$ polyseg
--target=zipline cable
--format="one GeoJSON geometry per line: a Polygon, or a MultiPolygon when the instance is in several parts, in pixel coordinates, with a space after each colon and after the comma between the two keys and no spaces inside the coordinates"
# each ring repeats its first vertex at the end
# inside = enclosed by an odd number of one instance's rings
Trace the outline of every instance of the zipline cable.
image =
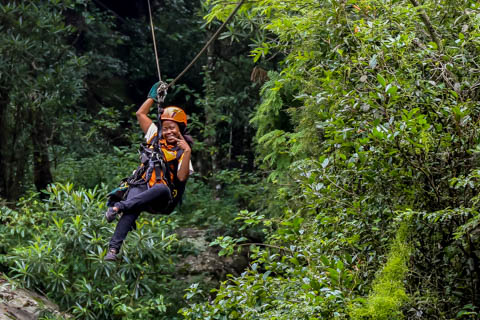
{"type": "Polygon", "coordinates": [[[246,0],[241,0],[237,5],[235,8],[215,33],[199,52],[185,69],[172,81],[168,84],[167,89],[174,85],[196,62],[200,57],[203,54],[213,41],[215,41],[218,36],[227,23],[228,24],[240,8],[245,1],[246,0]]]}
{"type": "MultiPolygon", "coordinates": [[[[200,51],[193,59],[177,77],[168,84],[164,90],[169,90],[167,89],[171,87],[188,71],[196,62],[211,44],[218,36],[227,23],[228,24],[240,8],[245,1],[246,0],[241,0],[235,8],[223,23],[209,40],[200,51]]],[[[157,67],[159,75],[159,80],[161,81],[159,64],[155,37],[153,31],[153,24],[151,11],[150,4],[150,0],[148,0],[151,27],[152,31],[152,35],[154,44],[157,67]]]]}
{"type": "Polygon", "coordinates": [[[148,7],[149,11],[150,23],[153,41],[157,68],[158,73],[159,81],[162,82],[160,68],[159,62],[157,49],[153,22],[151,10],[150,0],[148,0],[148,7]]]}

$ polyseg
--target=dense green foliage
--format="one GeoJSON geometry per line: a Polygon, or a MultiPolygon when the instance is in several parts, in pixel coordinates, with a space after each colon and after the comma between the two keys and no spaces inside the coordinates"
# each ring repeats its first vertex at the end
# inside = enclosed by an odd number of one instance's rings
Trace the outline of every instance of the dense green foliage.
{"type": "MultiPolygon", "coordinates": [[[[135,96],[145,93],[137,87],[126,95],[125,69],[136,85],[155,81],[145,20],[129,17],[130,30],[93,4],[84,1],[1,6],[1,56],[16,56],[18,69],[3,59],[0,65],[0,120],[7,133],[0,141],[0,171],[24,177],[35,176],[35,156],[30,146],[13,156],[9,149],[35,134],[35,122],[21,118],[27,129],[16,130],[16,113],[55,117],[46,128],[63,132],[53,144],[49,139],[48,155],[54,159],[53,180],[62,181],[43,193],[45,201],[27,197],[12,208],[2,207],[0,250],[4,272],[29,287],[43,291],[78,318],[148,318],[223,319],[476,319],[480,311],[479,202],[480,103],[480,5],[474,0],[425,0],[419,5],[417,0],[274,1],[264,0],[245,3],[235,20],[210,49],[193,74],[171,92],[172,102],[182,101],[191,117],[189,126],[197,139],[193,159],[197,173],[190,179],[183,205],[169,218],[144,217],[126,243],[123,263],[113,266],[102,261],[111,228],[101,220],[105,187],[74,191],[68,181],[74,179],[81,186],[112,185],[135,166],[134,146],[141,139],[132,122],[135,96]],[[239,276],[229,275],[215,291],[195,282],[180,300],[178,291],[191,284],[175,280],[171,264],[185,249],[175,242],[174,230],[178,225],[207,227],[212,245],[218,245],[222,256],[249,248],[250,266],[239,276]],[[43,88],[31,79],[50,79],[36,101],[23,85],[43,88]],[[51,62],[45,48],[62,47],[66,54],[51,62]],[[10,170],[17,159],[32,153],[32,161],[10,170]],[[56,76],[47,77],[56,66],[64,77],[58,88],[56,76]],[[29,61],[29,49],[45,64],[29,61]],[[45,29],[63,36],[56,38],[44,37],[45,29]],[[31,7],[39,11],[31,16],[20,14],[31,7]],[[69,112],[60,106],[80,102],[69,112]],[[76,34],[83,38],[81,45],[71,38],[76,34]],[[60,130],[56,127],[70,127],[76,130],[60,130]]],[[[234,4],[217,0],[204,2],[195,11],[187,1],[166,1],[163,8],[154,1],[154,9],[161,13],[169,7],[171,15],[157,25],[164,45],[161,60],[169,77],[178,72],[198,46],[233,9],[234,4]],[[170,28],[180,15],[183,28],[170,28]],[[173,49],[190,52],[168,56],[173,49]],[[201,26],[200,15],[204,15],[208,23],[201,26]]],[[[3,177],[0,194],[10,198],[23,192],[19,184],[15,193],[3,177]]]]}
{"type": "Polygon", "coordinates": [[[261,184],[258,183],[258,176],[237,170],[223,170],[216,173],[215,178],[217,185],[215,189],[209,188],[208,185],[196,176],[190,178],[188,187],[182,203],[178,208],[179,214],[176,218],[180,224],[201,226],[214,230],[216,229],[237,230],[241,227],[232,225],[232,221],[241,209],[253,210],[259,206],[261,202],[259,195],[266,194],[261,184]]]}
{"type": "Polygon", "coordinates": [[[178,286],[174,276],[175,263],[169,256],[180,248],[172,231],[175,226],[170,220],[154,217],[138,221],[136,230],[131,233],[129,242],[123,247],[122,254],[123,264],[113,264],[103,260],[107,250],[105,246],[113,232],[113,225],[108,225],[103,217],[105,190],[75,190],[72,184],[63,185],[57,184],[50,187],[48,191],[49,199],[43,202],[30,198],[22,199],[16,210],[3,208],[1,212],[1,250],[10,253],[2,257],[2,263],[9,267],[14,279],[19,279],[28,288],[34,288],[43,292],[47,292],[49,297],[80,319],[109,319],[113,318],[134,319],[152,319],[164,314],[172,301],[164,297],[166,292],[171,292],[171,286],[178,286]]]}
{"type": "Polygon", "coordinates": [[[52,179],[49,168],[41,164],[48,163],[48,140],[53,138],[66,119],[61,111],[66,106],[75,104],[83,92],[82,79],[85,73],[86,58],[78,56],[66,40],[73,32],[73,28],[64,23],[62,12],[70,7],[68,3],[48,3],[39,6],[34,3],[12,2],[0,7],[0,55],[2,59],[0,63],[0,124],[2,131],[0,142],[0,195],[14,200],[33,179],[25,179],[28,170],[34,171],[36,185],[43,189],[52,179]],[[33,170],[28,164],[33,162],[33,170]]]}
{"type": "MultiPolygon", "coordinates": [[[[273,169],[269,180],[278,185],[277,201],[283,201],[284,215],[281,219],[265,220],[278,226],[268,237],[267,245],[254,249],[252,267],[240,277],[227,280],[218,291],[213,304],[196,304],[182,312],[189,319],[227,318],[270,319],[313,319],[336,318],[384,319],[388,309],[391,317],[442,319],[474,316],[478,307],[478,238],[474,235],[478,220],[476,195],[479,79],[478,67],[479,35],[478,3],[474,1],[424,1],[421,8],[413,1],[303,1],[279,2],[265,0],[245,7],[242,18],[261,29],[265,40],[251,51],[255,59],[279,53],[285,55],[278,73],[271,72],[262,92],[262,100],[252,121],[256,124],[259,158],[265,167],[273,169]],[[409,224],[410,253],[400,253],[398,241],[389,248],[398,226],[397,220],[409,224]],[[391,281],[405,282],[405,291],[397,285],[394,292],[388,287],[389,269],[399,271],[391,281]],[[376,272],[386,260],[384,270],[373,283],[376,272]]],[[[219,0],[210,16],[224,17],[227,10],[219,0]]]]}

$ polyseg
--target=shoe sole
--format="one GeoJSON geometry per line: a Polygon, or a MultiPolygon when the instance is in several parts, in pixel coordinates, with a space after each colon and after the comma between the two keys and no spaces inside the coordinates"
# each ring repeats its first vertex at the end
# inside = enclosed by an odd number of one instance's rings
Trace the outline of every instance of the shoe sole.
{"type": "Polygon", "coordinates": [[[114,214],[111,216],[109,216],[108,211],[105,213],[105,217],[108,223],[110,223],[114,221],[116,217],[116,214],[114,214]]]}

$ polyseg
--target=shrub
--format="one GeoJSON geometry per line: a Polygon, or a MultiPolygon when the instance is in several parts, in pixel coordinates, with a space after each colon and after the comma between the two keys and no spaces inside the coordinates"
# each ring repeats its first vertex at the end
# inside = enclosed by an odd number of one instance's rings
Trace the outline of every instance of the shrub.
{"type": "Polygon", "coordinates": [[[189,178],[183,203],[179,206],[177,218],[179,223],[200,226],[218,230],[222,229],[227,232],[237,232],[240,225],[231,222],[242,209],[252,209],[258,206],[258,201],[262,199],[261,195],[265,193],[259,177],[252,173],[245,173],[238,169],[222,170],[215,175],[216,186],[212,186],[203,181],[198,175],[189,178]]]}
{"type": "Polygon", "coordinates": [[[27,287],[43,292],[79,319],[157,319],[166,312],[169,302],[164,298],[164,294],[171,291],[172,281],[170,274],[173,268],[172,260],[169,255],[175,242],[175,235],[171,232],[174,225],[167,219],[160,217],[139,218],[136,231],[131,232],[122,249],[122,261],[118,263],[104,262],[108,240],[113,232],[113,225],[107,224],[103,216],[105,205],[104,199],[107,189],[103,188],[75,190],[72,184],[55,184],[48,189],[48,199],[43,202],[38,201],[34,196],[22,199],[15,210],[4,207],[0,209],[1,214],[0,235],[1,263],[8,266],[9,277],[20,280],[27,287]]]}
{"type": "Polygon", "coordinates": [[[56,181],[64,184],[74,180],[77,186],[87,188],[92,188],[105,182],[111,188],[116,187],[122,179],[130,175],[137,167],[139,163],[138,155],[133,146],[131,147],[114,147],[111,153],[107,154],[100,152],[94,153],[88,156],[77,157],[73,154],[69,154],[62,162],[57,165],[53,172],[56,181]]]}

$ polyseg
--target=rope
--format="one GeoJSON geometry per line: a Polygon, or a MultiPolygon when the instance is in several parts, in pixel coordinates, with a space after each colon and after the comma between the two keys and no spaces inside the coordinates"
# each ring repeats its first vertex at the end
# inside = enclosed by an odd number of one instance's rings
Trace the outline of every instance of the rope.
{"type": "Polygon", "coordinates": [[[174,85],[196,62],[205,51],[210,45],[212,42],[216,40],[221,31],[230,21],[245,1],[246,0],[241,0],[237,5],[235,8],[215,33],[199,52],[185,69],[172,81],[168,84],[167,89],[174,85]]]}
{"type": "MultiPolygon", "coordinates": [[[[150,23],[153,41],[157,68],[158,73],[159,81],[162,81],[161,76],[159,61],[158,56],[157,48],[156,44],[156,40],[154,32],[154,28],[151,10],[150,0],[148,0],[148,7],[149,11],[150,23]]],[[[168,90],[168,87],[167,88],[168,90]]]]}
{"type": "MultiPolygon", "coordinates": [[[[165,89],[165,92],[177,82],[196,62],[211,44],[218,36],[222,30],[230,21],[245,1],[246,0],[241,0],[235,8],[223,23],[209,40],[200,51],[194,58],[175,79],[168,84],[165,89]]],[[[153,41],[154,45],[155,55],[158,73],[159,81],[163,81],[161,79],[160,69],[157,50],[152,16],[150,4],[150,0],[148,0],[148,4],[152,34],[153,41]]]]}
{"type": "Polygon", "coordinates": [[[176,78],[167,85],[161,80],[160,68],[155,38],[153,20],[151,11],[150,0],[148,0],[148,4],[150,20],[150,24],[151,28],[156,60],[157,68],[160,84],[157,90],[157,124],[158,132],[161,132],[162,128],[161,115],[163,112],[163,103],[165,98],[167,94],[167,90],[177,82],[196,62],[211,44],[217,38],[221,31],[230,21],[237,12],[245,0],[240,1],[235,8],[223,23],[209,40],[200,51],[188,65],[184,69],[176,78]]]}
{"type": "Polygon", "coordinates": [[[162,128],[161,115],[163,112],[163,105],[165,98],[167,94],[167,90],[168,88],[161,78],[160,66],[159,62],[155,36],[154,32],[154,28],[152,14],[151,9],[150,0],[148,0],[148,4],[150,23],[154,48],[156,63],[159,80],[160,83],[157,90],[157,128],[157,132],[162,132],[162,128]]]}

